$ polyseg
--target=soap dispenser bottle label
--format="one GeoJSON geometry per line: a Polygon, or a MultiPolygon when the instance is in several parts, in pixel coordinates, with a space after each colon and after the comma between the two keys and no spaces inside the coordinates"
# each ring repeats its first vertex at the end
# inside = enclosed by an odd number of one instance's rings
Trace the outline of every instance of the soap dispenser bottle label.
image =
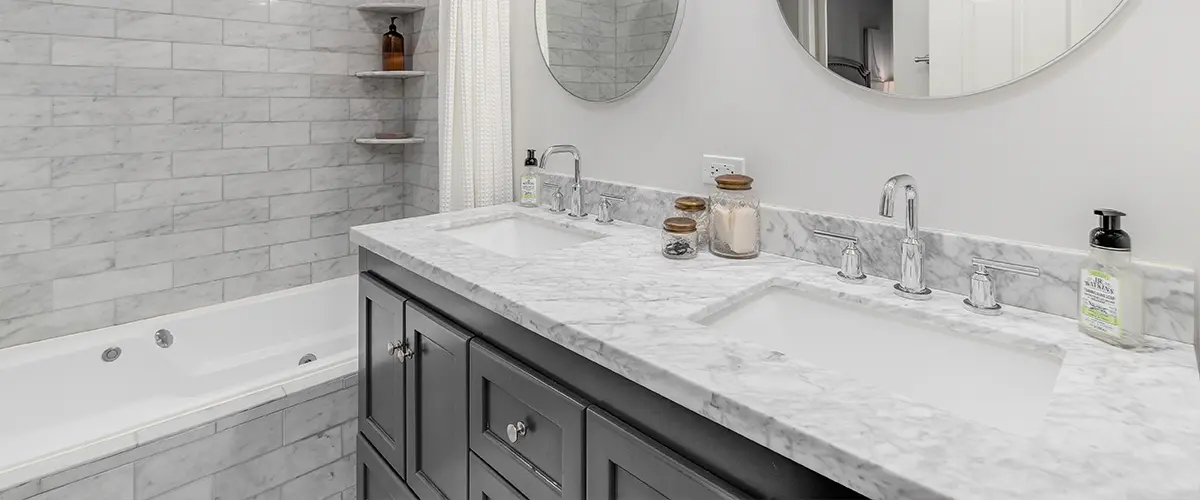
{"type": "Polygon", "coordinates": [[[536,205],[537,201],[537,176],[532,174],[528,174],[521,177],[521,197],[520,202],[524,205],[536,205]]]}
{"type": "Polygon", "coordinates": [[[1120,330],[1121,322],[1119,310],[1120,288],[1119,280],[1115,277],[1102,271],[1091,269],[1081,270],[1080,317],[1079,321],[1091,329],[1115,337],[1120,337],[1120,330]]]}

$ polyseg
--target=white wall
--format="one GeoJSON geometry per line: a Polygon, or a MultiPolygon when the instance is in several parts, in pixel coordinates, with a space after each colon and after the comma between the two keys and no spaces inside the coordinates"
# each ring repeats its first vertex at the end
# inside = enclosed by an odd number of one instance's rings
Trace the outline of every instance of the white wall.
{"type": "MultiPolygon", "coordinates": [[[[679,189],[702,190],[696,171],[702,153],[746,156],[760,196],[772,204],[876,218],[881,184],[894,173],[909,172],[919,180],[924,226],[1066,247],[1085,248],[1088,230],[1096,224],[1091,209],[1107,205],[1127,211],[1137,255],[1152,260],[1189,266],[1200,239],[1194,220],[1200,209],[1200,139],[1197,135],[1200,101],[1195,94],[1200,71],[1183,59],[1194,20],[1200,18],[1200,2],[1132,0],[1114,22],[1068,59],[1016,85],[980,96],[943,101],[921,102],[874,95],[829,76],[802,51],[779,16],[775,0],[731,2],[693,0],[687,3],[682,31],[668,62],[645,88],[623,101],[608,105],[579,102],[557,87],[542,64],[533,27],[533,0],[513,0],[514,152],[571,142],[582,149],[585,176],[679,189]]],[[[570,163],[560,159],[549,162],[552,171],[567,172],[570,163]]]]}

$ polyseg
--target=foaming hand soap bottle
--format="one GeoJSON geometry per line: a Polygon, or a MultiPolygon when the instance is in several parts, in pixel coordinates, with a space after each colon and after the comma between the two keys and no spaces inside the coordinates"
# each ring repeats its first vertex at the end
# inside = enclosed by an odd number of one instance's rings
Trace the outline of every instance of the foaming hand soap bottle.
{"type": "Polygon", "coordinates": [[[1127,214],[1112,209],[1098,209],[1093,212],[1100,217],[1100,226],[1090,232],[1090,250],[1080,270],[1079,305],[1079,327],[1080,331],[1107,343],[1125,348],[1140,347],[1144,342],[1143,317],[1143,277],[1132,261],[1131,236],[1121,228],[1121,218],[1127,214]]]}

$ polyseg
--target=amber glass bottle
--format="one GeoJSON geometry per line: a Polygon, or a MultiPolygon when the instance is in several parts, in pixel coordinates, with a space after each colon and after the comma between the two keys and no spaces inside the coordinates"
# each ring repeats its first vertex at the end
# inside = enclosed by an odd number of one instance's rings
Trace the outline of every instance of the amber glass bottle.
{"type": "Polygon", "coordinates": [[[401,71],[405,70],[405,54],[404,39],[403,35],[398,32],[395,23],[397,17],[392,17],[389,31],[383,35],[382,50],[382,69],[385,71],[401,71]]]}

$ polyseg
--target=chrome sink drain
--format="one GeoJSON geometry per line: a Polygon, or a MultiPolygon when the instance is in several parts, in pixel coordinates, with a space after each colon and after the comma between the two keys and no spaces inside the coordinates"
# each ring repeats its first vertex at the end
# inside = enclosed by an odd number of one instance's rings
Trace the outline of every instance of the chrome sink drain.
{"type": "Polygon", "coordinates": [[[122,350],[118,347],[111,347],[103,351],[101,358],[104,362],[112,362],[116,360],[121,356],[122,350]]]}

